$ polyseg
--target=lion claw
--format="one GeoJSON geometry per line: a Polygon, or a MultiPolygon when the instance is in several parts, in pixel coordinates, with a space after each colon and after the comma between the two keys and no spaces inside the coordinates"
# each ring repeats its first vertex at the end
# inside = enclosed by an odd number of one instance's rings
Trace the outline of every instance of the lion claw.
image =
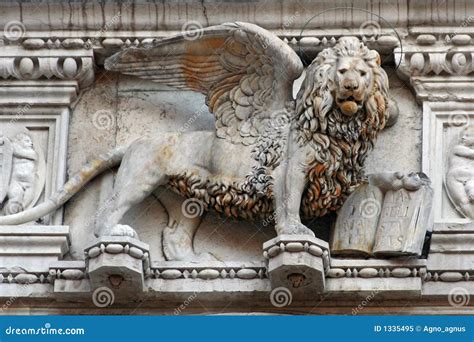
{"type": "Polygon", "coordinates": [[[135,230],[131,227],[127,225],[118,224],[113,227],[107,235],[114,236],[124,236],[133,238],[138,239],[138,235],[135,230]]]}

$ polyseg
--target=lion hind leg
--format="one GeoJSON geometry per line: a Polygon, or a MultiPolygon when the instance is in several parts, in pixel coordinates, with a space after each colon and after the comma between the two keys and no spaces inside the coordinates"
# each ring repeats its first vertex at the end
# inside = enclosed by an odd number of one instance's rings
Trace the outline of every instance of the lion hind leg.
{"type": "Polygon", "coordinates": [[[129,191],[136,191],[133,189],[125,190],[121,193],[115,192],[115,194],[119,193],[115,199],[113,196],[111,210],[106,210],[105,219],[101,220],[102,224],[98,229],[97,236],[129,236],[134,238],[138,238],[138,235],[132,227],[125,225],[119,224],[126,213],[135,205],[139,203],[146,198],[145,194],[137,192],[132,193],[129,191]]]}
{"type": "Polygon", "coordinates": [[[194,249],[194,238],[197,230],[202,221],[204,214],[204,208],[195,208],[196,210],[187,212],[186,205],[193,199],[186,199],[176,194],[169,191],[164,196],[160,196],[160,200],[168,215],[168,225],[163,229],[162,238],[162,242],[163,252],[167,260],[190,261],[217,260],[211,253],[205,253],[197,254],[194,249]]]}
{"type": "Polygon", "coordinates": [[[126,166],[121,168],[117,177],[114,188],[114,194],[109,202],[110,210],[104,210],[104,217],[100,222],[99,232],[95,235],[104,236],[109,236],[113,235],[124,236],[129,236],[135,238],[139,238],[134,229],[126,225],[119,224],[122,219],[129,209],[140,203],[154,191],[159,186],[167,182],[167,176],[156,168],[148,167],[145,164],[143,167],[132,169],[126,166]],[[126,171],[126,176],[123,175],[126,171]]]}

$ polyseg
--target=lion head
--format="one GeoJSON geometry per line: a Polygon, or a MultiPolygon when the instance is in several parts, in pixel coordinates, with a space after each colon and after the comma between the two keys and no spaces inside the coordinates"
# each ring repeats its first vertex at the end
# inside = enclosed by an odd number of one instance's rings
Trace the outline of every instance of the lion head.
{"type": "Polygon", "coordinates": [[[355,37],[342,37],[334,47],[323,50],[307,69],[305,78],[297,100],[297,112],[302,115],[299,120],[304,129],[310,128],[311,132],[320,131],[325,131],[332,116],[345,115],[339,121],[348,122],[354,119],[362,120],[366,118],[374,129],[379,130],[384,127],[388,114],[387,108],[388,102],[388,77],[380,65],[380,55],[375,51],[369,49],[355,37]],[[314,116],[306,113],[309,108],[313,111],[314,116]]]}
{"type": "Polygon", "coordinates": [[[388,117],[388,77],[381,67],[380,55],[375,51],[369,49],[355,37],[342,37],[334,47],[323,50],[306,70],[306,76],[296,101],[297,127],[300,133],[299,139],[301,144],[311,143],[315,150],[312,167],[309,173],[306,198],[303,199],[303,210],[307,216],[320,216],[331,210],[336,210],[358,182],[362,173],[362,165],[379,131],[384,128],[388,117]]]}

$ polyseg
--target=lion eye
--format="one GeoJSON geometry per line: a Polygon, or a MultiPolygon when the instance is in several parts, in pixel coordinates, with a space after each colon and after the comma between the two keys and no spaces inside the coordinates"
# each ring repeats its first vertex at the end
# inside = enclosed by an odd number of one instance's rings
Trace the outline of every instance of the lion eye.
{"type": "Polygon", "coordinates": [[[360,73],[361,76],[365,76],[367,73],[365,71],[361,70],[360,73]]]}
{"type": "Polygon", "coordinates": [[[347,72],[347,69],[343,68],[344,69],[339,69],[339,73],[343,74],[347,72]]]}

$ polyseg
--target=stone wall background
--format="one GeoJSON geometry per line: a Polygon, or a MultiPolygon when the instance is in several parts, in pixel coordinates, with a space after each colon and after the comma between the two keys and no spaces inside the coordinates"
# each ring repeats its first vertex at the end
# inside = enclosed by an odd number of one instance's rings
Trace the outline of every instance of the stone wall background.
{"type": "Polygon", "coordinates": [[[392,67],[385,68],[389,76],[390,94],[397,104],[399,108],[399,119],[395,125],[382,131],[378,138],[374,149],[367,159],[366,164],[366,172],[371,173],[387,171],[417,172],[421,171],[422,143],[422,108],[416,101],[412,91],[407,84],[396,75],[392,67]]]}

